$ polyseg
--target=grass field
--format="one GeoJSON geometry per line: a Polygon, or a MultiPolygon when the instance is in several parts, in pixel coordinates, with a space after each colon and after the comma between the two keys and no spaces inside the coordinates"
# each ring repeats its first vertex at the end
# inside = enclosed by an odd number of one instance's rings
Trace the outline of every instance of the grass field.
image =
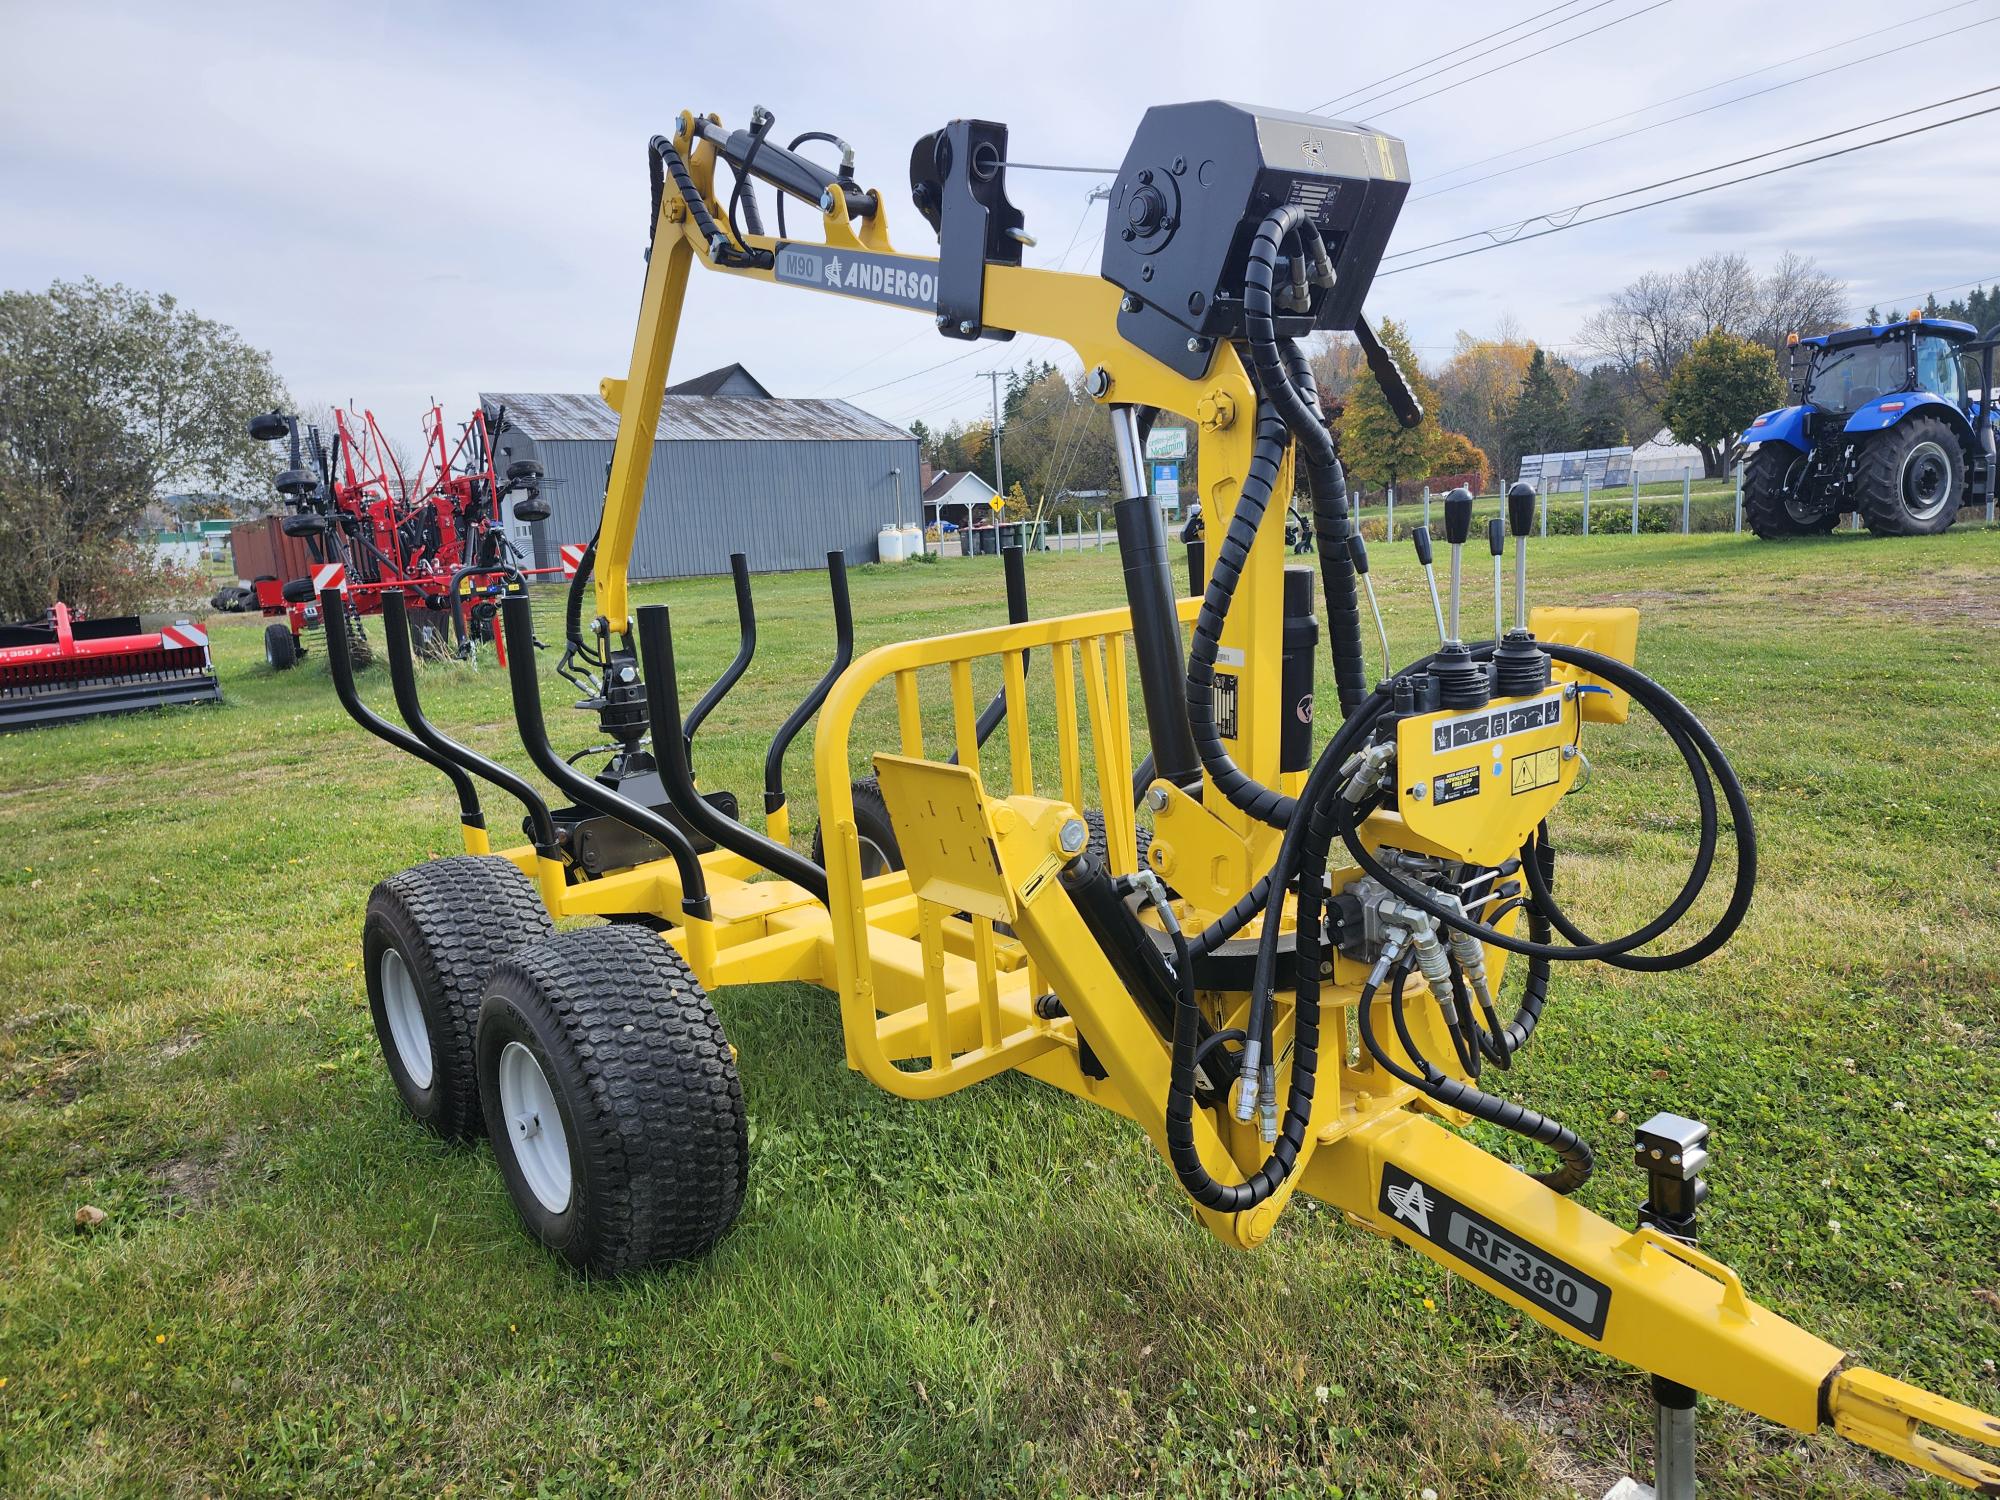
{"type": "MultiPolygon", "coordinates": [[[[1195,1227],[1166,1169],[1131,1126],[1019,1078],[925,1105],[898,1103],[846,1071],[830,998],[799,986],[727,991],[717,1005],[740,1054],[752,1122],[751,1196],[736,1229],[707,1263],[615,1285],[582,1284],[521,1237],[488,1153],[445,1149],[405,1121],[377,1055],[357,964],[362,909],[373,881],[458,843],[443,782],[359,733],[337,709],[319,655],[282,677],[263,667],[260,619],[214,621],[225,705],[82,724],[0,741],[0,1494],[1265,1494],[1464,1497],[1599,1494],[1618,1472],[1649,1472],[1644,1380],[1559,1341],[1424,1262],[1301,1202],[1257,1254],[1226,1252],[1195,1227]],[[109,1215],[92,1235],[72,1228],[81,1204],[109,1215]]],[[[1752,1294],[1885,1371],[2000,1409],[2000,691],[1989,645],[2000,622],[2000,530],[1915,542],[1844,536],[1782,547],[1727,536],[1555,539],[1535,546],[1537,598],[1641,606],[1640,664],[1690,702],[1731,754],[1756,808],[1763,852],[1759,903],[1723,956],[1676,976],[1559,969],[1547,1020],[1507,1089],[1582,1130],[1603,1161],[1583,1200],[1626,1222],[1644,1189],[1620,1147],[1633,1118],[1674,1107],[1716,1129],[1704,1244],[1739,1268],[1752,1294]]],[[[1593,782],[1563,805],[1564,878],[1585,921],[1631,916],[1677,876],[1694,821],[1670,749],[1637,725],[1592,734],[1593,782]]],[[[759,665],[701,736],[703,778],[754,801],[765,738],[831,650],[822,578],[761,579],[759,665]]],[[[1902,1491],[1911,1477],[1856,1450],[1704,1407],[1704,1495],[1831,1497],[1902,1491]]],[[[1002,618],[998,563],[971,559],[853,575],[864,646],[1002,618]]],[[[434,717],[525,768],[491,661],[425,669],[434,717]]],[[[643,589],[674,604],[688,692],[714,677],[735,647],[726,579],[643,589]]],[[[1120,597],[1110,551],[1029,560],[1036,613],[1098,607],[1120,597]]],[[[1420,649],[1427,609],[1403,552],[1376,558],[1399,657],[1420,649]]],[[[794,829],[811,837],[810,746],[793,751],[794,829]]],[[[566,746],[591,737],[552,678],[546,700],[566,746]]]]}

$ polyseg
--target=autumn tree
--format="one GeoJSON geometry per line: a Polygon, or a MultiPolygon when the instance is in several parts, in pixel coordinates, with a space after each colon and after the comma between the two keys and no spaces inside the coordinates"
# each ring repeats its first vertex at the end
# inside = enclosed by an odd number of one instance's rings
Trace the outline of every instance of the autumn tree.
{"type": "Polygon", "coordinates": [[[1769,348],[1718,328],[1696,341],[1676,368],[1667,386],[1661,413],[1677,441],[1698,447],[1703,457],[1705,477],[1716,478],[1731,469],[1741,456],[1740,434],[1754,416],[1781,403],[1785,388],[1769,348]]]}
{"type": "Polygon", "coordinates": [[[1447,430],[1440,433],[1437,453],[1430,474],[1424,477],[1433,481],[1443,477],[1454,477],[1469,474],[1475,476],[1473,486],[1476,492],[1483,494],[1491,476],[1489,457],[1463,433],[1447,430]]]}
{"type": "Polygon", "coordinates": [[[1445,429],[1459,432],[1511,472],[1515,455],[1508,450],[1506,420],[1536,346],[1508,319],[1489,337],[1477,337],[1460,330],[1452,356],[1437,375],[1438,420],[1445,429]]]}

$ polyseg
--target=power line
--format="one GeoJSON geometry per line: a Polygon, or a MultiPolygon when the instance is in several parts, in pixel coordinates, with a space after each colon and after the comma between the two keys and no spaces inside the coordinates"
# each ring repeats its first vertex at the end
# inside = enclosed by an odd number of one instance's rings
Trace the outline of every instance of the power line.
{"type": "Polygon", "coordinates": [[[1848,127],[1759,152],[1709,167],[1658,180],[1633,188],[1587,200],[1567,208],[1532,216],[1513,223],[1451,237],[1385,255],[1383,259],[1396,259],[1480,237],[1496,238],[1502,244],[1521,237],[1520,232],[1533,223],[1564,221],[1556,227],[1567,227],[1568,220],[1584,209],[1764,159],[1921,113],[1959,103],[2000,90],[2000,85],[1993,86],[1946,98],[1848,127]]]}
{"type": "Polygon", "coordinates": [[[1561,39],[1535,51],[1490,66],[1484,73],[1448,84],[1431,92],[1398,102],[1375,112],[1377,116],[1391,113],[1431,99],[1475,81],[1483,82],[1499,72],[1600,33],[1670,4],[1673,0],[1654,0],[1649,4],[1585,31],[1561,39]]]}
{"type": "Polygon", "coordinates": [[[1640,135],[1667,125],[1678,123],[1858,66],[1873,65],[1885,57],[2000,21],[1997,15],[1844,62],[1791,79],[1609,136],[1413,196],[1409,202],[1421,201],[1640,135]]]}
{"type": "MultiPolygon", "coordinates": [[[[1563,3],[1537,13],[1469,42],[1404,68],[1372,83],[1349,90],[1314,107],[1306,113],[1317,113],[1357,94],[1370,93],[1407,74],[1499,37],[1506,33],[1576,4],[1580,0],[1563,0],[1563,3]]],[[[1601,0],[1602,4],[1611,0],[1601,0]]]]}
{"type": "MultiPolygon", "coordinates": [[[[1735,178],[1617,209],[1585,219],[1569,218],[1561,223],[1554,223],[1555,214],[1534,216],[1551,222],[1551,227],[1528,234],[1517,234],[1511,238],[1380,272],[1378,278],[1451,261],[1562,232],[1567,230],[1699,196],[1724,188],[1780,174],[1801,167],[1853,154],[1877,146],[1905,139],[1968,120],[2000,112],[2000,104],[1964,114],[1735,178]]],[[[1557,213],[1573,215],[1585,207],[1630,195],[1621,193],[1590,201],[1557,213]]],[[[1693,173],[1666,180],[1670,182],[1705,174],[1693,173]]],[[[1442,244],[1474,236],[1461,236],[1442,244]]],[[[1629,192],[1646,191],[1642,187],[1629,192]]]]}
{"type": "MultiPolygon", "coordinates": [[[[1359,112],[1387,97],[1419,86],[1459,68],[1483,61],[1483,57],[1473,57],[1450,63],[1402,83],[1378,91],[1365,91],[1368,95],[1345,106],[1346,111],[1359,112]]],[[[1611,4],[1615,0],[1598,0],[1583,10],[1561,18],[1499,43],[1496,51],[1523,42],[1566,23],[1580,19],[1611,4]]]]}
{"type": "Polygon", "coordinates": [[[1958,0],[1954,3],[1917,17],[1909,17],[1886,26],[1706,85],[1517,147],[1502,151],[1432,174],[1433,179],[1447,177],[1529,150],[1628,119],[1773,70],[1807,60],[1965,7],[1982,0],[1958,0]]]}

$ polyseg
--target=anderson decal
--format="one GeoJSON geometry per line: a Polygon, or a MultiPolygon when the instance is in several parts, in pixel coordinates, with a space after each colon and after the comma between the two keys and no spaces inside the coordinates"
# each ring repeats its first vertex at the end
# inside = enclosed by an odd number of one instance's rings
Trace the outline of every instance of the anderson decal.
{"type": "Polygon", "coordinates": [[[774,278],[779,281],[912,308],[935,310],[938,289],[936,263],[895,256],[781,242],[775,253],[774,278]]]}

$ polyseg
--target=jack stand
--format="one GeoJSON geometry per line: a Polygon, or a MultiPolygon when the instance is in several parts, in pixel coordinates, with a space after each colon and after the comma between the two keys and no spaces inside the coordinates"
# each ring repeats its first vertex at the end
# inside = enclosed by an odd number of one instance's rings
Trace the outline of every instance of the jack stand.
{"type": "MultiPolygon", "coordinates": [[[[1639,1223],[1693,1246],[1696,1239],[1696,1210],[1709,1193],[1699,1174],[1709,1159],[1706,1147],[1710,1132],[1706,1124],[1668,1113],[1659,1113],[1649,1119],[1635,1131],[1635,1158],[1648,1175],[1648,1195],[1639,1212],[1639,1223]]],[[[1611,1491],[1606,1500],[1695,1500],[1696,1392],[1687,1386],[1655,1375],[1651,1381],[1655,1404],[1655,1484],[1649,1489],[1627,1478],[1611,1491]]]]}

